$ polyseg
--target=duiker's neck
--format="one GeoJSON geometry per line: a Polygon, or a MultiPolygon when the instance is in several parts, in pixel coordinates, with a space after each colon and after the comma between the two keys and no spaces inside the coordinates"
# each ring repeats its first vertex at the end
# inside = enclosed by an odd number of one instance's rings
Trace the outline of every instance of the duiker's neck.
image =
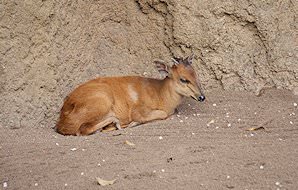
{"type": "Polygon", "coordinates": [[[167,77],[161,81],[162,85],[161,86],[160,93],[161,91],[161,99],[162,99],[164,104],[163,105],[165,110],[170,113],[170,112],[174,112],[175,108],[181,103],[182,97],[181,95],[176,92],[176,87],[173,80],[170,78],[167,77]]]}

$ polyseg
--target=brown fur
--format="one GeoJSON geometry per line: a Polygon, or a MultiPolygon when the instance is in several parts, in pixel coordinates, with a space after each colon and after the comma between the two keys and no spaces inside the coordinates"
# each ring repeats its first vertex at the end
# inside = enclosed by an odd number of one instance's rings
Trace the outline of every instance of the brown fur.
{"type": "Polygon", "coordinates": [[[180,104],[182,96],[190,96],[196,99],[200,92],[197,82],[196,74],[190,64],[176,64],[170,68],[163,63],[157,62],[158,67],[161,72],[167,72],[169,76],[162,80],[147,78],[137,76],[111,77],[99,78],[86,82],[74,90],[66,99],[62,108],[59,120],[56,126],[57,132],[64,135],[88,135],[100,130],[107,131],[134,126],[154,120],[164,119],[173,113],[176,107],[180,104]],[[180,80],[181,77],[190,81],[190,84],[182,84],[180,80]]]}

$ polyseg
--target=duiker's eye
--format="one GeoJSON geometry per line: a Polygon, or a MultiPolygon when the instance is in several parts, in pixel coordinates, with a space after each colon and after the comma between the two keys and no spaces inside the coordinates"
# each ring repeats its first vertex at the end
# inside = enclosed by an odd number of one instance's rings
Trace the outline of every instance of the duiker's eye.
{"type": "Polygon", "coordinates": [[[182,83],[186,83],[186,84],[190,83],[190,81],[186,79],[180,78],[180,80],[182,83]]]}

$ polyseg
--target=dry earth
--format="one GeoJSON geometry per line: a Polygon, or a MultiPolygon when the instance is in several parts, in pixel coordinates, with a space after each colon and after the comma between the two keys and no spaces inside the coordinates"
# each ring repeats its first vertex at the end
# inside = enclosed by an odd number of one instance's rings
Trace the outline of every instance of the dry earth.
{"type": "Polygon", "coordinates": [[[0,134],[0,181],[3,189],[206,189],[210,190],[225,189],[288,189],[294,190],[298,188],[298,116],[298,98],[288,91],[268,90],[260,97],[245,92],[217,91],[207,92],[208,100],[204,103],[198,103],[191,100],[185,100],[178,110],[179,112],[166,120],[154,122],[128,129],[106,133],[98,133],[85,137],[61,136],[48,127],[30,126],[19,128],[0,127],[0,134]],[[108,180],[117,179],[113,185],[106,187],[100,187],[96,182],[96,176],[108,180]],[[253,127],[265,127],[256,131],[246,131],[253,127]],[[135,144],[135,146],[127,145],[125,140],[135,144]]]}

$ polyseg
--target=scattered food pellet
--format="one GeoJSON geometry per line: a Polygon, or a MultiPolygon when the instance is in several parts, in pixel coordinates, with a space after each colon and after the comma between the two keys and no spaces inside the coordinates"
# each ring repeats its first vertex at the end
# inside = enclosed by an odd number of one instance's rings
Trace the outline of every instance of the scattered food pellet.
{"type": "Polygon", "coordinates": [[[153,173],[156,173],[156,170],[153,170],[153,173]]]}
{"type": "Polygon", "coordinates": [[[58,146],[59,146],[59,143],[54,143],[58,146]]]}
{"type": "Polygon", "coordinates": [[[196,134],[192,132],[192,135],[194,135],[196,134]]]}
{"type": "Polygon", "coordinates": [[[65,183],[64,186],[67,186],[69,184],[65,183]]]}
{"type": "Polygon", "coordinates": [[[35,183],[34,186],[38,186],[38,183],[35,183]]]}
{"type": "Polygon", "coordinates": [[[297,103],[293,103],[294,107],[297,107],[298,105],[297,103]]]}
{"type": "Polygon", "coordinates": [[[161,136],[158,138],[161,140],[164,138],[161,136]]]}
{"type": "Polygon", "coordinates": [[[188,119],[187,115],[185,118],[186,119],[188,119]]]}
{"type": "Polygon", "coordinates": [[[216,102],[215,104],[214,102],[213,106],[217,106],[216,102]]]}
{"type": "Polygon", "coordinates": [[[179,113],[178,115],[177,113],[177,117],[180,117],[179,113]]]}
{"type": "Polygon", "coordinates": [[[131,142],[126,140],[125,143],[126,144],[130,146],[135,146],[135,144],[131,142]]]}
{"type": "Polygon", "coordinates": [[[231,127],[231,123],[227,123],[229,124],[226,126],[231,127]]]}
{"type": "Polygon", "coordinates": [[[217,129],[220,127],[216,126],[216,130],[217,129]]]}
{"type": "Polygon", "coordinates": [[[261,164],[260,169],[264,169],[264,166],[262,165],[261,164]]]}
{"type": "Polygon", "coordinates": [[[253,132],[252,134],[251,132],[250,136],[254,136],[253,132]]]}
{"type": "Polygon", "coordinates": [[[165,172],[165,170],[163,169],[160,171],[165,172]]]}
{"type": "Polygon", "coordinates": [[[258,112],[254,112],[255,116],[257,113],[258,112]]]}
{"type": "Polygon", "coordinates": [[[76,151],[78,149],[76,148],[72,148],[71,151],[76,151]]]}
{"type": "Polygon", "coordinates": [[[195,115],[200,116],[200,114],[198,113],[195,115]]]}
{"type": "Polygon", "coordinates": [[[87,149],[82,149],[82,151],[85,151],[87,149]]]}
{"type": "Polygon", "coordinates": [[[196,116],[196,114],[193,114],[193,116],[196,116]]]}
{"type": "Polygon", "coordinates": [[[230,179],[230,176],[227,176],[227,179],[230,179]]]}
{"type": "Polygon", "coordinates": [[[84,172],[81,172],[81,175],[84,175],[84,172]]]}
{"type": "Polygon", "coordinates": [[[183,123],[183,120],[179,120],[180,123],[183,123]]]}
{"type": "Polygon", "coordinates": [[[4,182],[3,184],[3,188],[6,188],[8,186],[7,182],[4,182]]]}
{"type": "Polygon", "coordinates": [[[104,158],[102,161],[105,162],[104,158]]]}
{"type": "Polygon", "coordinates": [[[242,120],[239,118],[238,121],[239,122],[242,120]]]}
{"type": "Polygon", "coordinates": [[[189,107],[191,104],[188,104],[189,107]]]}
{"type": "Polygon", "coordinates": [[[101,166],[100,162],[99,164],[98,162],[97,166],[101,166]]]}
{"type": "Polygon", "coordinates": [[[275,185],[280,186],[280,182],[276,182],[275,185]]]}
{"type": "Polygon", "coordinates": [[[290,124],[293,124],[292,120],[291,122],[290,120],[290,124]]]}
{"type": "Polygon", "coordinates": [[[209,125],[215,123],[215,120],[212,120],[208,122],[207,125],[207,126],[211,126],[209,125]]]}

